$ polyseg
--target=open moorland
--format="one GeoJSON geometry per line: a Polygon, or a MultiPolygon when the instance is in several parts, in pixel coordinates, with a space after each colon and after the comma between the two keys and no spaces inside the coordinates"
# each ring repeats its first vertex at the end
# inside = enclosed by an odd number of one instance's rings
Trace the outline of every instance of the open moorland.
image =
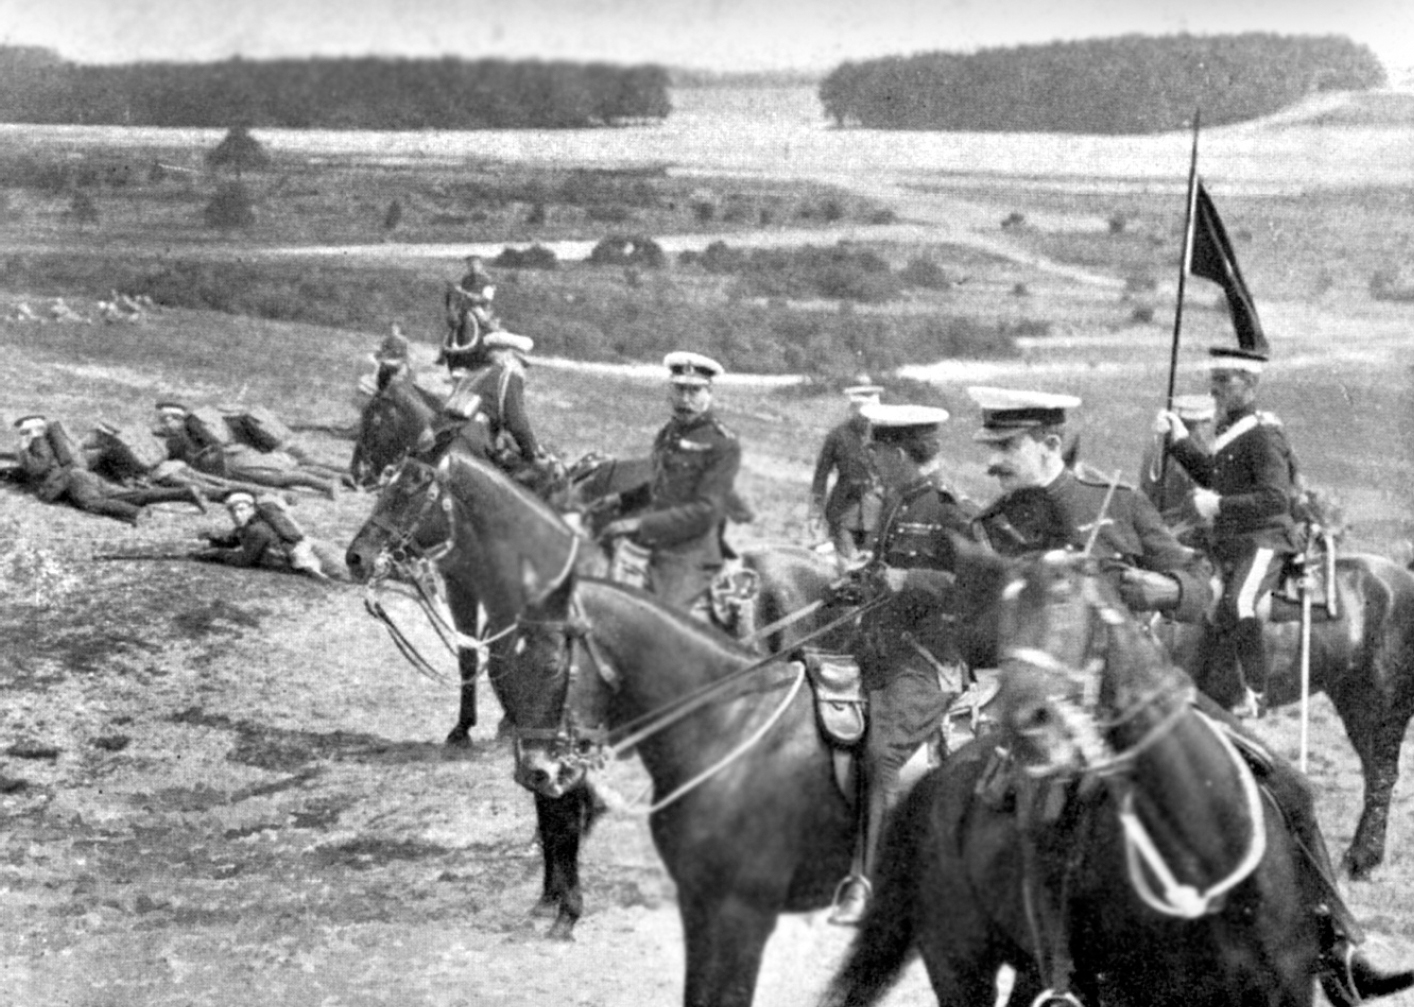
{"type": "MultiPolygon", "coordinates": [[[[550,943],[527,913],[540,886],[530,801],[511,781],[509,751],[494,739],[499,712],[487,693],[469,752],[442,748],[455,700],[452,688],[415,676],[349,588],[175,560],[95,561],[98,553],[183,550],[224,516],[163,506],[135,529],[0,489],[0,816],[0,1002],[52,1007],[215,1004],[621,1005],[675,1002],[680,997],[682,952],[672,892],[641,819],[623,811],[606,817],[584,849],[586,912],[572,944],[550,943]]],[[[662,380],[652,364],[663,343],[629,340],[586,354],[536,325],[560,325],[577,306],[601,333],[624,333],[643,317],[702,325],[734,317],[744,331],[775,318],[803,356],[838,352],[837,336],[879,318],[884,339],[912,318],[962,318],[986,337],[956,359],[910,347],[888,397],[946,405],[945,450],[959,487],[980,501],[991,498],[965,387],[982,382],[1074,392],[1086,401],[1075,422],[1086,460],[1132,475],[1166,379],[1182,206],[1173,186],[1067,184],[993,173],[845,177],[840,165],[801,164],[802,177],[838,179],[830,191],[757,178],[751,190],[799,206],[840,199],[846,220],[795,222],[824,245],[846,237],[900,272],[919,257],[936,264],[947,282],[863,303],[822,293],[764,294],[679,258],[717,237],[746,246],[774,241],[759,211],[724,228],[688,207],[651,224],[668,258],[657,270],[570,263],[555,271],[500,270],[507,326],[534,335],[554,355],[529,371],[529,406],[540,436],[562,454],[643,452],[664,415],[662,380]],[[532,313],[552,299],[565,311],[532,313]]],[[[73,194],[39,207],[30,191],[8,190],[0,295],[0,418],[42,409],[84,433],[94,422],[147,423],[156,398],[265,404],[296,426],[312,454],[341,463],[351,445],[328,431],[352,422],[351,389],[390,320],[404,321],[429,387],[441,288],[472,228],[383,242],[354,233],[381,228],[387,193],[318,226],[267,219],[268,233],[211,234],[197,222],[166,244],[113,189],[86,230],[61,218],[73,194]],[[104,324],[96,300],[127,285],[137,261],[262,267],[218,305],[151,308],[135,322],[104,324]],[[412,290],[397,301],[370,298],[332,323],[252,306],[251,287],[314,304],[339,304],[361,281],[367,291],[412,290]],[[56,297],[90,321],[52,320],[56,297]],[[291,294],[273,284],[316,277],[291,294]]],[[[1414,241],[1414,187],[1373,183],[1233,193],[1211,186],[1275,349],[1264,400],[1284,418],[1309,478],[1343,503],[1349,547],[1407,559],[1414,528],[1414,377],[1408,357],[1414,306],[1396,298],[1414,241]]],[[[808,385],[754,378],[723,382],[720,412],[746,446],[740,486],[761,515],[736,541],[806,541],[806,488],[819,439],[844,410],[829,385],[853,372],[846,353],[824,368],[761,366],[745,342],[733,371],[810,370],[808,385]]],[[[1414,755],[1404,753],[1385,866],[1347,890],[1381,962],[1414,962],[1414,861],[1410,856],[1414,755]]],[[[817,915],[784,920],[769,948],[758,1003],[811,1004],[848,938],[817,915]]],[[[1327,701],[1314,702],[1310,770],[1322,823],[1337,852],[1349,842],[1361,801],[1358,764],[1327,701]]],[[[1184,316],[1179,391],[1195,390],[1203,347],[1232,336],[1213,285],[1191,281],[1184,316]]],[[[346,543],[369,512],[371,498],[348,492],[335,501],[301,496],[294,512],[314,536],[346,543]]],[[[490,243],[598,239],[584,214],[562,232],[480,231],[490,243]]],[[[1259,726],[1278,751],[1297,754],[1297,710],[1285,707],[1259,726]]],[[[646,782],[635,762],[610,767],[607,783],[631,800],[646,782]]],[[[888,1003],[929,1004],[926,983],[915,969],[888,1003]]],[[[688,195],[728,191],[737,180],[694,173],[688,195]]],[[[434,645],[409,606],[398,610],[419,640],[434,645]]],[[[655,177],[677,185],[691,161],[655,177]]],[[[693,328],[656,332],[665,343],[693,328]]]]}

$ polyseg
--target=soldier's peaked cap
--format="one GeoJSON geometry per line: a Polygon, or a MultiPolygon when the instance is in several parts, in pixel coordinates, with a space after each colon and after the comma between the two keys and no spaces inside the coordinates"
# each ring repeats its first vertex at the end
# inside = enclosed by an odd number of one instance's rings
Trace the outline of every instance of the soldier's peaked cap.
{"type": "Polygon", "coordinates": [[[876,399],[883,393],[884,389],[881,385],[876,384],[871,381],[868,375],[861,374],[856,377],[854,383],[844,388],[843,393],[852,401],[870,401],[876,399]]]}
{"type": "Polygon", "coordinates": [[[155,409],[160,413],[169,413],[184,416],[188,414],[190,410],[182,403],[172,400],[160,400],[155,403],[155,409]]]}
{"type": "Polygon", "coordinates": [[[23,416],[14,421],[13,425],[15,429],[19,430],[26,433],[39,430],[47,425],[47,420],[44,415],[35,413],[23,416]]]}
{"type": "Polygon", "coordinates": [[[253,507],[257,504],[254,495],[249,492],[242,490],[238,490],[229,494],[224,501],[225,506],[230,509],[239,504],[244,504],[253,507]]]}
{"type": "Polygon", "coordinates": [[[871,423],[873,438],[886,441],[904,439],[918,434],[932,432],[949,419],[947,410],[937,407],[919,405],[871,403],[861,407],[860,414],[871,423]]]}
{"type": "Polygon", "coordinates": [[[1209,366],[1211,370],[1233,370],[1260,374],[1269,357],[1264,352],[1229,346],[1210,347],[1209,353],[1210,357],[1209,366]]]}
{"type": "Polygon", "coordinates": [[[987,387],[969,387],[968,394],[982,410],[982,427],[974,435],[975,441],[998,442],[1007,440],[1026,430],[1063,425],[1066,421],[1066,411],[1081,406],[1079,397],[1061,394],[987,387]]]}
{"type": "Polygon", "coordinates": [[[666,355],[663,362],[669,373],[670,382],[674,384],[697,386],[711,385],[712,380],[724,373],[724,368],[716,361],[704,355],[689,351],[676,351],[666,355]]]}
{"type": "Polygon", "coordinates": [[[1191,422],[1201,422],[1211,420],[1216,416],[1216,404],[1211,395],[1207,394],[1176,395],[1172,402],[1174,412],[1183,420],[1191,422]]]}

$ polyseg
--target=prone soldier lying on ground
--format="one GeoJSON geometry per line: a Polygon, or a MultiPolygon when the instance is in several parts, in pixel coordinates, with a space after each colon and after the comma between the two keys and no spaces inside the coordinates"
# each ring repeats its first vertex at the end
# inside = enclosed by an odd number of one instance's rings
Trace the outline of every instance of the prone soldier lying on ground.
{"type": "Polygon", "coordinates": [[[331,499],[338,497],[338,480],[306,469],[288,452],[265,451],[237,442],[224,415],[212,409],[191,410],[179,403],[169,400],[156,403],[159,421],[154,433],[166,442],[169,458],[184,462],[200,472],[262,486],[283,489],[304,488],[323,493],[331,499]]]}
{"type": "Polygon", "coordinates": [[[17,455],[24,483],[32,487],[37,497],[47,503],[66,502],[81,510],[110,517],[136,525],[145,506],[172,501],[190,503],[205,512],[206,500],[195,487],[131,487],[110,481],[88,468],[85,454],[69,435],[60,420],[50,421],[41,414],[31,414],[14,422],[20,437],[17,455]]]}
{"type": "Polygon", "coordinates": [[[206,537],[211,547],[192,553],[193,559],[240,567],[260,567],[304,574],[319,580],[348,579],[347,570],[334,549],[309,537],[287,512],[283,501],[272,495],[255,496],[244,492],[236,492],[227,497],[225,502],[234,527],[226,533],[208,533],[206,537]]]}

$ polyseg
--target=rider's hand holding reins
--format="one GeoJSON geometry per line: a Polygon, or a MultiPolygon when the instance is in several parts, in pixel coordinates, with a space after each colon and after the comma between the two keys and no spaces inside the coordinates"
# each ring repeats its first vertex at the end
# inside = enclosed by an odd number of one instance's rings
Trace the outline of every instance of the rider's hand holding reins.
{"type": "Polygon", "coordinates": [[[634,535],[638,532],[641,526],[641,518],[623,518],[610,522],[601,532],[599,536],[600,540],[607,540],[634,535]]]}

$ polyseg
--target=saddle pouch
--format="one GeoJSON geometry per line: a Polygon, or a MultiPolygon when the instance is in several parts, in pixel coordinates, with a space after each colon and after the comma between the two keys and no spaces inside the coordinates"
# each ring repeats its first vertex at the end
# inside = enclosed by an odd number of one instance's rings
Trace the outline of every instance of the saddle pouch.
{"type": "Polygon", "coordinates": [[[652,555],[650,550],[625,538],[619,538],[616,543],[610,564],[609,577],[613,581],[646,590],[649,585],[649,568],[652,555]]]}
{"type": "Polygon", "coordinates": [[[861,674],[858,664],[852,655],[828,653],[807,648],[804,652],[806,670],[815,693],[817,715],[822,733],[827,740],[836,745],[851,746],[859,742],[865,732],[867,702],[863,693],[861,674]]]}
{"type": "Polygon", "coordinates": [[[757,597],[760,589],[760,579],[757,572],[742,565],[738,562],[731,562],[710,582],[709,593],[712,615],[717,624],[738,638],[745,637],[754,631],[753,619],[757,597]]]}
{"type": "Polygon", "coordinates": [[[1313,527],[1305,552],[1290,559],[1283,570],[1280,584],[1272,593],[1270,622],[1299,622],[1301,617],[1301,596],[1303,581],[1311,603],[1312,619],[1315,623],[1340,617],[1335,605],[1334,569],[1335,543],[1321,528],[1313,527]]]}

